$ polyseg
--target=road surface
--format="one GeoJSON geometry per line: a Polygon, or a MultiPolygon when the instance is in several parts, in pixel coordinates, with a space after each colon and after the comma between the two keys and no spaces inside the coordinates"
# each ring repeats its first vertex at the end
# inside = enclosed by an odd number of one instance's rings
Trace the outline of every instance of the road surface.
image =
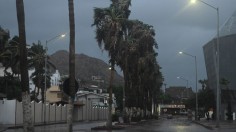
{"type": "MultiPolygon", "coordinates": [[[[173,119],[161,118],[158,120],[152,120],[146,121],[132,125],[128,127],[123,130],[114,130],[109,132],[235,132],[236,130],[234,129],[218,129],[210,130],[202,126],[187,120],[187,118],[185,117],[177,116],[179,117],[174,116],[173,119]]],[[[79,122],[80,123],[75,123],[73,128],[74,132],[94,132],[90,130],[91,127],[100,126],[105,124],[105,122],[79,122]]],[[[55,124],[57,125],[37,126],[35,128],[35,132],[66,132],[66,124],[55,124]]],[[[14,129],[6,130],[6,132],[23,132],[23,131],[22,127],[21,129],[14,129]]],[[[100,132],[108,132],[106,131],[97,131],[100,132]]]]}

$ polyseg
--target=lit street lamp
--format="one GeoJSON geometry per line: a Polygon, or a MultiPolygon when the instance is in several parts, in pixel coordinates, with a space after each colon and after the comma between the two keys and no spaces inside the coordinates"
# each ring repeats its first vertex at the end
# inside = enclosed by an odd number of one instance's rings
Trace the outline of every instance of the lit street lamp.
{"type": "Polygon", "coordinates": [[[215,51],[216,57],[216,65],[215,63],[216,67],[216,89],[217,87],[216,94],[216,107],[217,105],[216,116],[217,120],[216,123],[216,127],[219,127],[220,109],[220,91],[219,76],[219,67],[220,69],[219,60],[220,60],[219,55],[219,8],[211,5],[201,0],[191,0],[191,3],[196,3],[198,1],[208,6],[209,7],[210,7],[215,10],[216,10],[217,16],[217,44],[215,49],[217,50],[215,51]]]}
{"type": "Polygon", "coordinates": [[[43,96],[44,99],[44,103],[43,101],[44,105],[44,123],[46,123],[46,118],[45,120],[46,116],[46,96],[47,82],[47,54],[48,46],[47,48],[48,43],[55,39],[60,38],[66,37],[65,36],[65,34],[61,34],[63,35],[58,35],[54,37],[50,38],[52,39],[46,40],[45,53],[45,74],[44,78],[45,76],[44,80],[45,78],[44,82],[45,80],[44,91],[44,98],[43,96]]]}
{"type": "Polygon", "coordinates": [[[196,91],[196,107],[195,120],[198,120],[198,93],[197,82],[198,84],[197,77],[197,61],[196,56],[190,54],[185,52],[179,52],[179,54],[183,54],[194,58],[195,62],[195,77],[196,81],[195,79],[196,83],[195,89],[196,91]]]}
{"type": "Polygon", "coordinates": [[[46,94],[47,84],[46,86],[47,82],[46,84],[47,80],[46,82],[47,75],[46,77],[47,73],[47,54],[48,46],[47,48],[48,43],[57,38],[61,37],[61,38],[65,37],[65,34],[61,34],[63,35],[58,35],[48,40],[46,40],[46,44],[45,51],[46,49],[45,54],[45,85],[44,90],[45,91],[44,94],[45,99],[44,97],[44,103],[46,100],[46,94]]]}

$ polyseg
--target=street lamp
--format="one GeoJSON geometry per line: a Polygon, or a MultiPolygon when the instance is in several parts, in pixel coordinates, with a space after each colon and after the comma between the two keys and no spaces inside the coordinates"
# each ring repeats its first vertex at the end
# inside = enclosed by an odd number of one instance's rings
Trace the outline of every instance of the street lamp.
{"type": "Polygon", "coordinates": [[[217,127],[221,126],[219,125],[220,111],[220,91],[219,76],[220,63],[218,62],[220,61],[219,54],[219,8],[211,5],[201,0],[191,0],[191,3],[196,3],[196,1],[198,1],[208,6],[209,7],[210,7],[215,10],[216,10],[217,16],[217,41],[215,55],[216,53],[216,59],[215,57],[216,61],[216,86],[217,90],[216,91],[216,104],[217,108],[216,115],[217,120],[216,123],[216,127],[217,127]]]}
{"type": "Polygon", "coordinates": [[[44,95],[44,103],[46,100],[46,92],[47,84],[46,86],[47,82],[46,84],[47,80],[46,82],[47,75],[46,77],[47,73],[47,54],[48,46],[47,48],[48,43],[55,39],[60,38],[66,37],[65,36],[65,34],[61,34],[63,35],[58,35],[48,40],[46,40],[45,54],[45,79],[44,77],[45,81],[45,83],[44,92],[45,90],[44,95]]]}
{"type": "Polygon", "coordinates": [[[46,77],[47,79],[47,54],[48,46],[47,48],[48,43],[52,41],[53,40],[58,39],[56,38],[61,38],[65,37],[65,34],[60,34],[62,35],[57,35],[57,36],[50,38],[52,39],[46,40],[45,53],[45,74],[44,78],[45,76],[44,80],[45,78],[44,82],[45,80],[44,91],[44,98],[43,96],[44,100],[43,104],[44,102],[44,108],[45,106],[44,111],[44,123],[46,123],[46,119],[45,121],[46,115],[46,95],[47,83],[46,79],[47,81],[46,77]]]}
{"type": "Polygon", "coordinates": [[[195,62],[195,77],[196,81],[195,79],[196,83],[195,85],[196,93],[196,107],[195,120],[198,120],[197,116],[198,118],[198,93],[197,82],[198,84],[197,77],[197,58],[196,60],[197,57],[188,53],[184,52],[179,52],[179,54],[183,54],[194,58],[195,62]]]}

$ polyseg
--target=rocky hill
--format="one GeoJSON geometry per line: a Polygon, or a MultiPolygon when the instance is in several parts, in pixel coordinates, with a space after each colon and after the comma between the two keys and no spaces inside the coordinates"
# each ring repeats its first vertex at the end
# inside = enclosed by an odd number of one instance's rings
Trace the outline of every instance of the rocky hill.
{"type": "MultiPolygon", "coordinates": [[[[103,61],[99,59],[90,57],[86,55],[82,54],[76,54],[75,57],[75,70],[76,78],[77,78],[86,82],[86,83],[93,84],[99,84],[95,81],[92,81],[92,76],[99,76],[101,80],[104,80],[103,85],[103,86],[107,86],[109,83],[110,74],[109,65],[103,61]]],[[[49,60],[53,63],[62,75],[68,75],[69,71],[69,52],[64,50],[60,50],[51,55],[49,60]]],[[[123,77],[116,73],[115,74],[114,81],[114,85],[123,85],[123,77]]]]}

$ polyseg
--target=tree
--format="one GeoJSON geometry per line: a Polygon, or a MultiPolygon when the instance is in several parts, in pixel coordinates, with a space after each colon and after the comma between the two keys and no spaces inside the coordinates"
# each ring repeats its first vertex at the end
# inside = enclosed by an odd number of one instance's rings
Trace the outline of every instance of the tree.
{"type": "MultiPolygon", "coordinates": [[[[41,88],[42,102],[45,102],[44,98],[45,84],[45,78],[44,80],[45,72],[45,57],[46,57],[50,58],[47,56],[45,56],[46,51],[41,44],[40,40],[38,43],[38,44],[33,43],[33,44],[29,50],[28,53],[29,58],[28,63],[29,61],[29,67],[30,69],[34,69],[34,71],[30,77],[33,81],[38,90],[38,91],[34,91],[35,96],[36,98],[39,93],[39,88],[40,90],[41,88]]],[[[50,87],[50,78],[51,74],[50,74],[49,70],[47,70],[48,72],[46,73],[47,79],[47,88],[50,87]]],[[[48,69],[52,67],[55,71],[56,68],[49,60],[48,58],[47,60],[46,65],[48,69]]]]}
{"type": "Polygon", "coordinates": [[[202,86],[202,90],[204,90],[208,88],[207,86],[209,85],[207,84],[208,82],[205,78],[204,80],[200,80],[198,81],[202,86]]]}
{"type": "Polygon", "coordinates": [[[24,132],[33,132],[34,130],[32,119],[31,108],[30,100],[29,87],[29,83],[27,59],[26,41],[25,26],[25,22],[24,5],[23,0],[16,0],[17,22],[18,21],[19,40],[20,46],[20,67],[21,79],[22,97],[23,115],[24,132]]]}
{"type": "Polygon", "coordinates": [[[0,59],[2,64],[4,68],[4,76],[5,77],[1,78],[1,84],[6,88],[0,90],[4,93],[5,93],[8,99],[16,99],[21,101],[21,89],[19,85],[20,81],[19,76],[20,73],[19,66],[20,61],[19,60],[20,55],[19,50],[20,45],[19,44],[19,39],[16,35],[14,38],[8,41],[7,39],[6,41],[8,42],[4,42],[5,45],[2,47],[4,47],[1,51],[0,59]],[[9,71],[10,68],[10,73],[9,71]]]}
{"type": "MultiPolygon", "coordinates": [[[[198,97],[198,102],[199,108],[203,108],[204,112],[209,111],[210,107],[211,108],[215,109],[216,108],[215,105],[216,107],[215,102],[215,98],[214,93],[212,89],[201,89],[203,90],[199,90],[198,95],[199,99],[198,97]]],[[[187,108],[192,109],[194,109],[196,104],[195,105],[196,101],[194,96],[190,98],[185,102],[183,103],[185,104],[187,108]]]]}
{"type": "Polygon", "coordinates": [[[0,26],[0,30],[1,36],[2,37],[0,43],[0,64],[2,61],[2,56],[3,58],[2,53],[3,53],[5,49],[5,45],[9,44],[8,43],[8,41],[10,37],[9,31],[5,30],[0,26]]]}
{"type": "Polygon", "coordinates": [[[68,0],[69,18],[70,36],[69,54],[69,88],[70,92],[69,99],[68,109],[67,124],[68,125],[67,130],[68,132],[72,132],[73,130],[73,116],[74,100],[75,92],[76,94],[75,87],[75,28],[74,11],[74,5],[73,0],[68,0]]]}
{"type": "Polygon", "coordinates": [[[118,63],[123,71],[127,71],[127,73],[124,73],[125,81],[129,81],[126,84],[127,102],[126,102],[128,107],[139,107],[144,109],[149,108],[149,111],[151,105],[154,100],[154,92],[158,92],[163,80],[162,76],[159,70],[161,68],[156,61],[156,54],[153,47],[158,47],[153,36],[155,35],[154,31],[151,26],[143,23],[137,20],[133,20],[128,22],[127,28],[128,36],[128,41],[124,41],[123,45],[129,48],[127,50],[123,50],[124,53],[120,55],[122,59],[118,63]],[[122,62],[122,60],[127,60],[127,62],[122,62]],[[135,96],[139,98],[131,98],[135,96]],[[131,92],[135,90],[137,92],[131,92]]]}
{"type": "Polygon", "coordinates": [[[12,74],[12,76],[21,74],[20,73],[20,50],[19,37],[16,36],[14,37],[9,41],[8,42],[5,46],[3,53],[2,51],[1,59],[2,57],[1,61],[3,65],[5,68],[5,70],[3,71],[7,72],[8,68],[11,68],[12,73],[8,73],[11,74],[12,74]]]}
{"type": "Polygon", "coordinates": [[[123,100],[122,102],[123,98],[123,89],[122,91],[123,87],[124,86],[115,86],[113,89],[115,96],[117,105],[117,109],[121,111],[123,106],[123,100]]]}
{"type": "MultiPolygon", "coordinates": [[[[130,0],[111,0],[112,4],[107,8],[95,8],[94,13],[94,26],[96,26],[96,37],[98,44],[101,49],[105,49],[109,54],[112,71],[111,72],[111,77],[110,81],[109,94],[113,93],[112,92],[112,81],[113,76],[112,72],[115,64],[121,68],[123,72],[125,82],[125,86],[124,91],[125,102],[123,102],[123,109],[124,105],[128,107],[137,107],[146,110],[146,109],[150,110],[153,108],[153,104],[157,98],[156,94],[159,94],[159,89],[162,85],[163,77],[160,71],[161,67],[159,65],[156,60],[157,53],[155,52],[155,48],[157,48],[157,44],[154,38],[155,34],[153,27],[140,21],[136,20],[128,20],[130,13],[129,7],[131,2],[130,0]]],[[[111,125],[110,118],[108,118],[108,127],[111,125]]]]}
{"type": "Polygon", "coordinates": [[[125,17],[122,10],[121,11],[117,5],[118,4],[113,3],[109,8],[95,8],[94,11],[94,22],[93,26],[96,26],[96,38],[99,46],[102,50],[102,46],[108,53],[110,58],[109,62],[111,63],[111,71],[109,87],[108,89],[109,93],[109,97],[108,104],[109,104],[108,109],[109,110],[108,117],[107,127],[111,129],[112,125],[112,114],[111,116],[112,108],[112,86],[114,75],[114,69],[116,61],[117,53],[119,48],[119,44],[122,38],[122,23],[125,19],[125,17]]]}
{"type": "Polygon", "coordinates": [[[44,62],[45,55],[45,51],[42,46],[39,40],[38,44],[33,44],[30,49],[28,53],[29,55],[29,67],[30,69],[34,69],[34,71],[30,77],[33,81],[38,90],[36,92],[36,88],[35,87],[34,94],[34,98],[35,100],[39,93],[39,89],[41,89],[42,101],[43,103],[44,101],[44,93],[43,80],[45,72],[44,67],[45,60],[44,62]]]}

